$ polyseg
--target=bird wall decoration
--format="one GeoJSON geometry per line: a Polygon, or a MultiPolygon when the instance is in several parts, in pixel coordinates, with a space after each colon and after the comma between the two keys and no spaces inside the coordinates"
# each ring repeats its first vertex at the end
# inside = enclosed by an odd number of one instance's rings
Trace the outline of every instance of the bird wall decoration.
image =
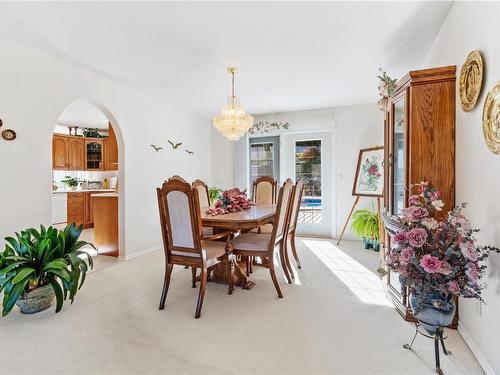
{"type": "Polygon", "coordinates": [[[182,142],[176,143],[175,143],[170,140],[168,140],[168,142],[171,146],[174,149],[178,149],[178,147],[182,145],[182,142]]]}
{"type": "Polygon", "coordinates": [[[188,149],[185,149],[186,153],[188,153],[190,155],[194,155],[194,152],[188,149]]]}
{"type": "Polygon", "coordinates": [[[164,147],[154,145],[154,144],[149,145],[158,153],[160,149],[161,151],[163,148],[164,147]]]}

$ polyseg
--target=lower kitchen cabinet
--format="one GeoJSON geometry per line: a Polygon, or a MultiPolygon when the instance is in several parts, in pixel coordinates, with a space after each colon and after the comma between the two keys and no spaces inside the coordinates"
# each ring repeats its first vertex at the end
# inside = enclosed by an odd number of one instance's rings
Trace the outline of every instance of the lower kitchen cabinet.
{"type": "Polygon", "coordinates": [[[83,224],[84,228],[93,228],[93,199],[91,196],[91,192],[77,192],[73,193],[67,193],[67,221],[69,225],[74,222],[77,226],[83,224]]]}

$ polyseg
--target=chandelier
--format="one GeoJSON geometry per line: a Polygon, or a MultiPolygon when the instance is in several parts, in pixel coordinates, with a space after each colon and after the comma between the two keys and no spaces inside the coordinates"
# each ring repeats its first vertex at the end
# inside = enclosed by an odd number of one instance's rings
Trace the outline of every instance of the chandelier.
{"type": "Polygon", "coordinates": [[[234,84],[235,74],[238,70],[232,66],[226,69],[231,75],[231,96],[229,97],[228,104],[224,105],[221,110],[221,114],[213,118],[213,126],[225,137],[231,141],[238,141],[253,125],[253,117],[246,114],[244,108],[239,103],[239,98],[235,96],[234,84]]]}

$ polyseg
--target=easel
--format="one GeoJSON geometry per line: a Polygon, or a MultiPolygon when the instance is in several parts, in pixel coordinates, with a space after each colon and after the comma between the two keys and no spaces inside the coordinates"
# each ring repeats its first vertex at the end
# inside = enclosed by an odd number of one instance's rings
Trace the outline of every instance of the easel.
{"type": "MultiPolygon", "coordinates": [[[[358,203],[361,196],[362,195],[357,195],[346,221],[342,230],[341,234],[337,243],[337,245],[339,245],[343,237],[345,231],[352,215],[355,208],[358,203]]],[[[379,196],[375,196],[377,200],[377,210],[379,218],[379,223],[381,223],[381,215],[380,217],[381,209],[381,203],[380,201],[381,197],[379,196]]],[[[382,225],[379,225],[379,231],[380,239],[384,238],[383,237],[383,232],[382,225]]]]}

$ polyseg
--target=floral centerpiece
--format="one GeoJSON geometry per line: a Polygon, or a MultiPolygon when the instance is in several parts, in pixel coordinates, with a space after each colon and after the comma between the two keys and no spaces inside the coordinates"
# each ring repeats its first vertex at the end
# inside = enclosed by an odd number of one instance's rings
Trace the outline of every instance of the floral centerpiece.
{"type": "Polygon", "coordinates": [[[236,212],[241,211],[245,209],[249,209],[253,205],[252,201],[247,198],[246,189],[242,191],[237,187],[229,189],[222,192],[215,203],[214,207],[209,207],[205,213],[210,214],[213,216],[224,214],[231,212],[236,212]]]}
{"type": "Polygon", "coordinates": [[[438,220],[433,217],[436,211],[441,211],[444,205],[440,197],[440,192],[435,189],[426,181],[413,186],[409,200],[409,207],[402,209],[397,219],[399,229],[392,237],[392,247],[387,255],[386,264],[388,268],[398,273],[402,287],[408,287],[412,295],[412,307],[415,314],[426,307],[433,307],[439,310],[449,310],[453,304],[452,296],[459,296],[482,300],[481,290],[485,287],[478,282],[484,274],[487,266],[481,263],[488,257],[491,252],[500,252],[498,248],[490,246],[478,246],[473,234],[480,230],[474,229],[461,211],[466,207],[464,203],[450,211],[447,217],[438,220]]]}

